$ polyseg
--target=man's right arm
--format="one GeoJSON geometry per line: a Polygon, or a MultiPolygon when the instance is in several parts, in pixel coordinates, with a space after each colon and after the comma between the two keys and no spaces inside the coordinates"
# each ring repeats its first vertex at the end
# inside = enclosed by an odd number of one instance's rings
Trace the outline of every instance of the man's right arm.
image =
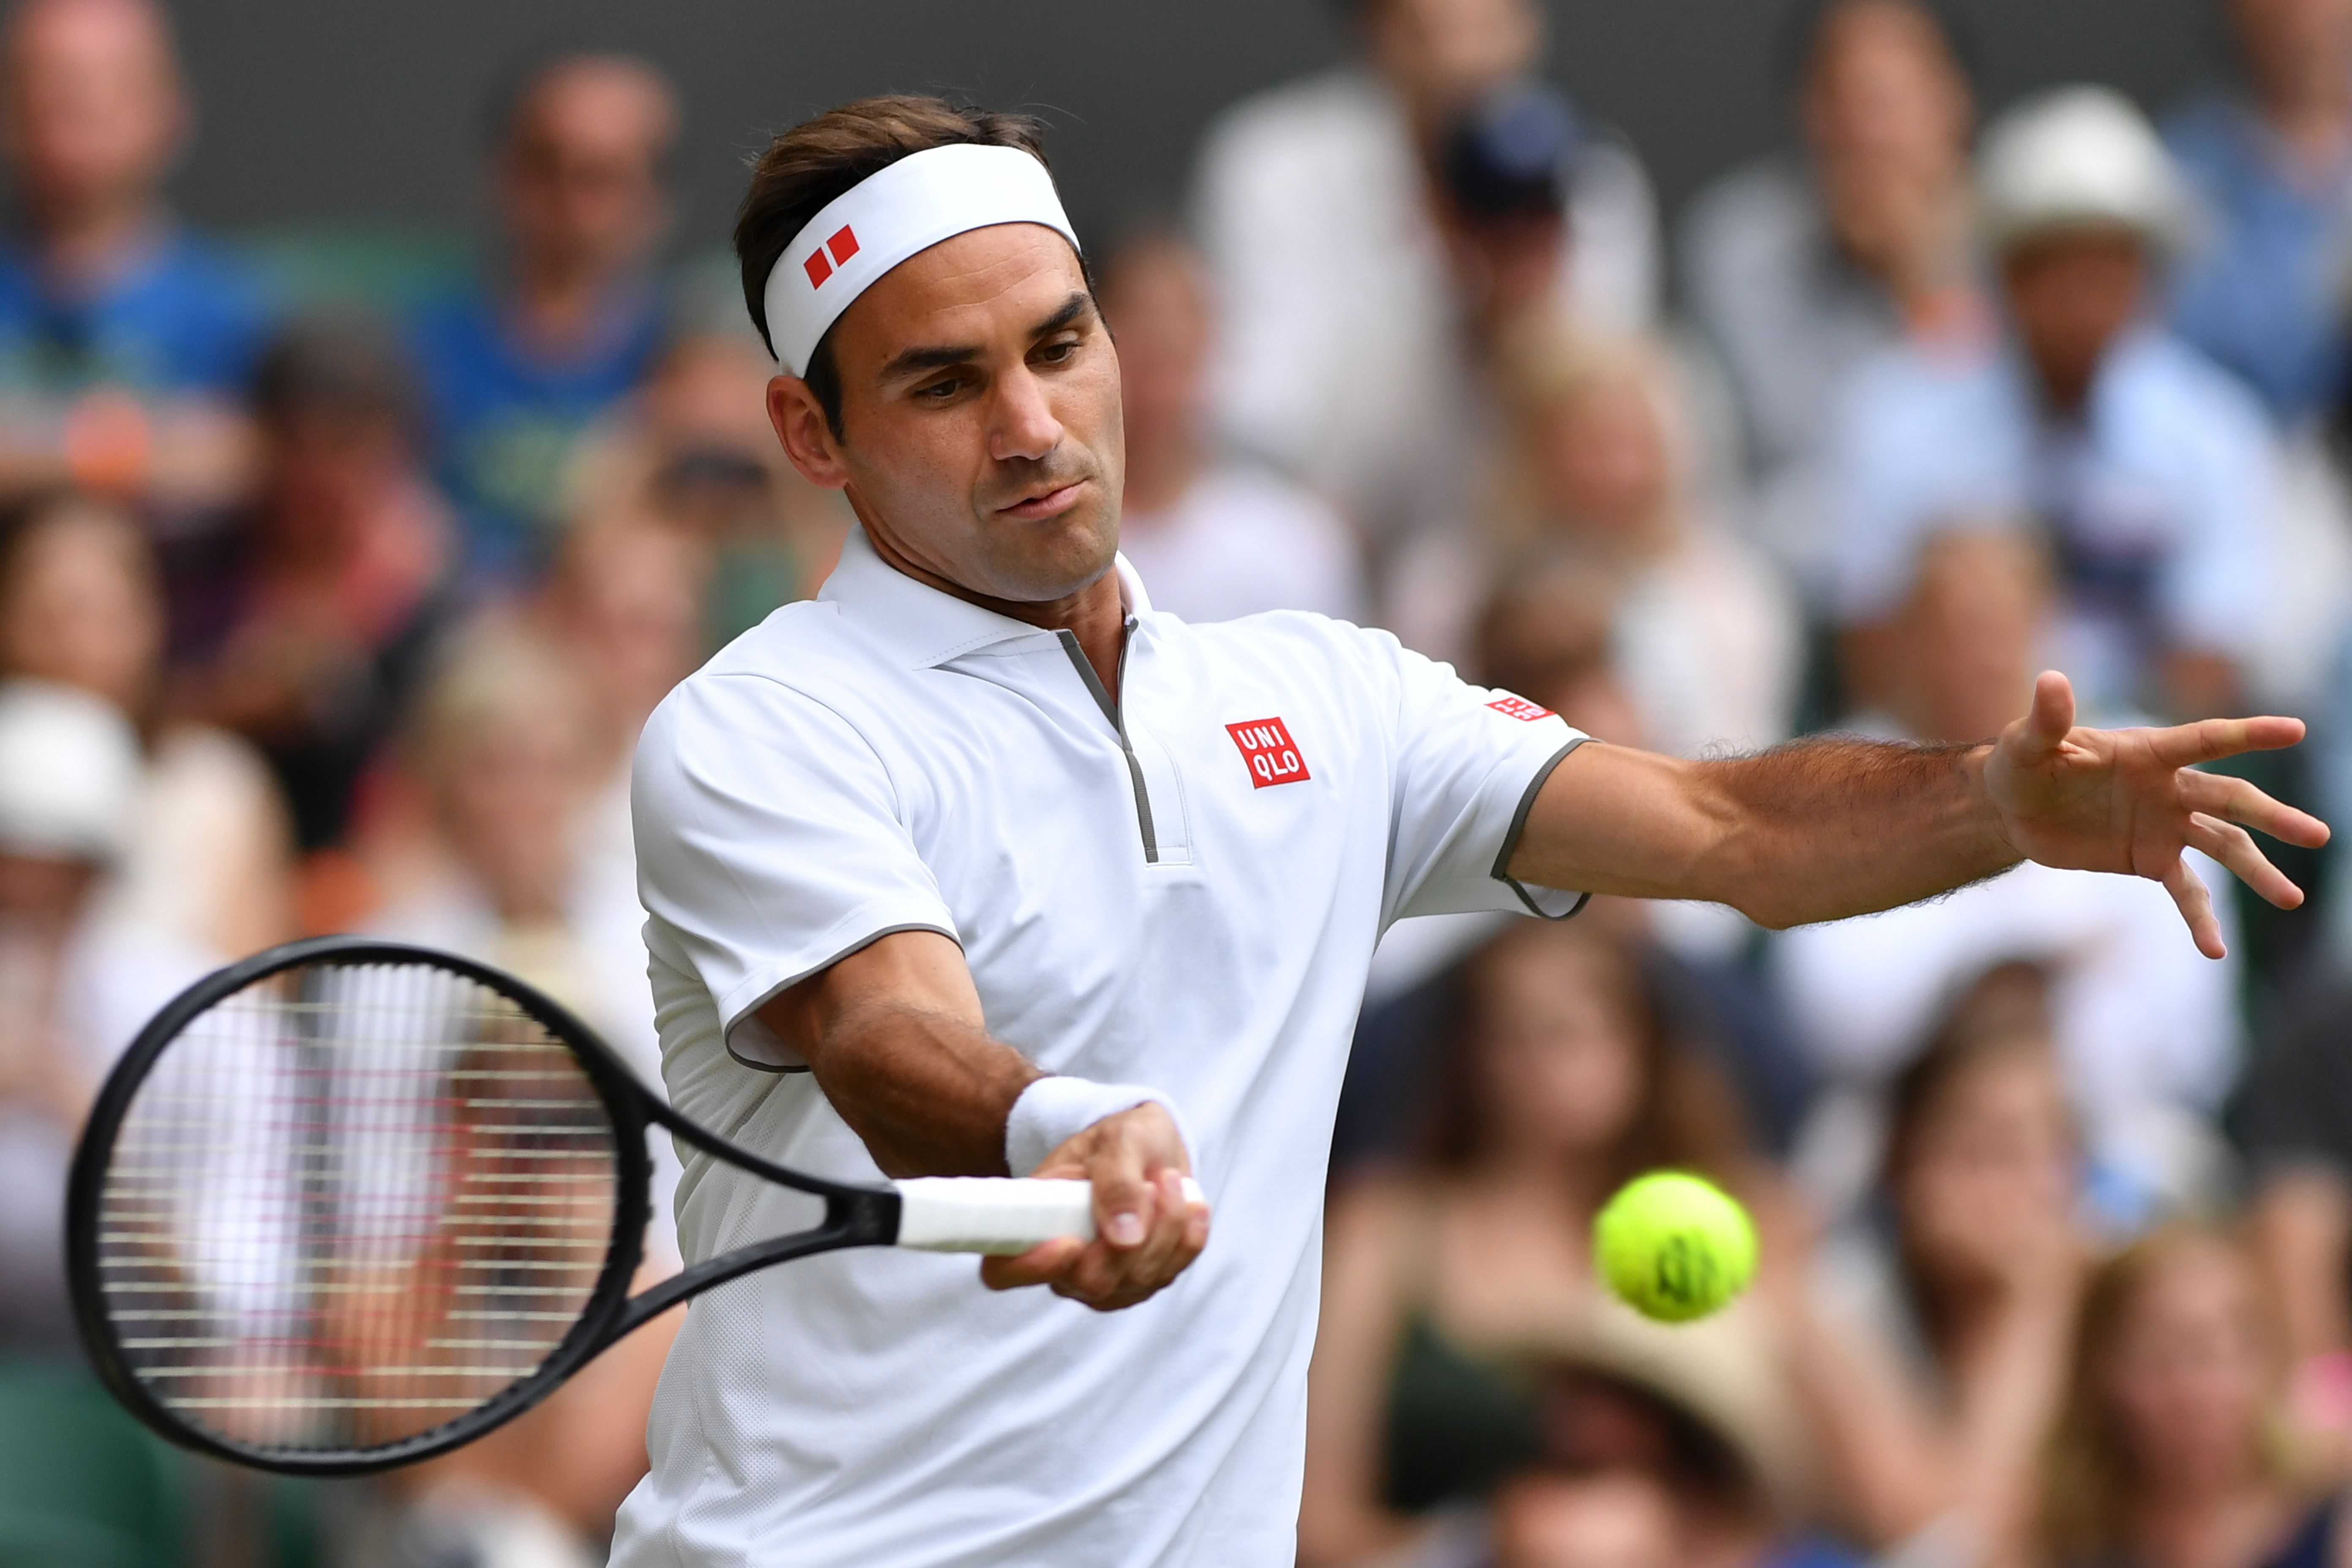
{"type": "MultiPolygon", "coordinates": [[[[890,1176],[1007,1174],[1006,1128],[1023,1091],[1045,1075],[1013,1047],[988,1036],[976,990],[958,946],[935,931],[913,931],[887,934],[768,1001],[757,1012],[761,1022],[807,1062],[831,1104],[890,1176]]],[[[986,1259],[982,1279],[996,1289],[1040,1283],[1103,1310],[1133,1305],[1172,1281],[1206,1243],[1208,1211],[1181,1198],[1190,1159],[1174,1119],[1158,1103],[1144,1103],[1094,1121],[1049,1152],[1034,1174],[1092,1182],[1098,1240],[1050,1242],[1018,1257],[986,1259]]]]}

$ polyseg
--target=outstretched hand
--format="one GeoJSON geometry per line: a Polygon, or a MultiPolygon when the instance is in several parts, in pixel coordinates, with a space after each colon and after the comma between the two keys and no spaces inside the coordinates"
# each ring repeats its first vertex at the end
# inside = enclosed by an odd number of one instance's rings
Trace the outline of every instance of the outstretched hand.
{"type": "Polygon", "coordinates": [[[2216,960],[2227,953],[2207,888],[2182,858],[2192,847],[2226,867],[2264,900],[2284,910],[2300,906],[2304,892],[2267,859],[2247,828],[2305,848],[2327,843],[2330,829],[2317,818],[2278,802],[2244,780],[2198,771],[2194,764],[2296,744],[2305,733],[2302,721],[2280,717],[2205,721],[2174,727],[2105,731],[2076,727],[2074,694],[2065,676],[2047,671],[2038,679],[2030,712],[2009,726],[1984,761],[1984,786],[2012,848],[2031,859],[2051,867],[2133,874],[2163,883],[2178,905],[2200,952],[2216,960]]]}

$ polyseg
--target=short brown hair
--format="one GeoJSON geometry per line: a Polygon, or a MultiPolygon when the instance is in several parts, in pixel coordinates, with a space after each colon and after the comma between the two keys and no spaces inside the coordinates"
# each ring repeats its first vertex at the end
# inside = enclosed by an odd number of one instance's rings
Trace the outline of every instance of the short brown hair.
{"type": "MultiPolygon", "coordinates": [[[[775,353],[763,302],[768,276],[790,242],[823,207],[876,173],[912,153],[955,144],[1009,146],[1044,161],[1042,123],[1034,118],[957,105],[934,96],[884,95],[864,98],[825,111],[778,135],[754,164],[751,184],[739,210],[734,235],[746,307],[772,353],[775,353]]],[[[811,353],[805,376],[836,438],[842,436],[841,390],[828,331],[811,353]]]]}

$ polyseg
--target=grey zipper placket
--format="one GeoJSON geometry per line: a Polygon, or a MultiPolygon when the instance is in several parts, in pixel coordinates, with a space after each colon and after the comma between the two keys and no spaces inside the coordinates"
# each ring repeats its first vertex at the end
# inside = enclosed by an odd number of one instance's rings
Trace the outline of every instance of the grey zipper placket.
{"type": "Polygon", "coordinates": [[[1105,689],[1071,629],[1058,628],[1056,633],[1075,668],[1115,729],[1131,779],[1146,863],[1158,864],[1160,858],[1156,833],[1144,774],[1124,724],[1122,709],[1125,690],[1125,665],[1136,622],[1131,618],[1125,623],[1118,669],[1122,694],[1116,701],[1105,689]]]}

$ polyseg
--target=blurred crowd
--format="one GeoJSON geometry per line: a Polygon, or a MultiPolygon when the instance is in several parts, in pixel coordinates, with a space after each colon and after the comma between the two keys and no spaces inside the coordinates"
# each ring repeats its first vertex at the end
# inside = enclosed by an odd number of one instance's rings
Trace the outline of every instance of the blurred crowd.
{"type": "MultiPolygon", "coordinates": [[[[1696,756],[1839,730],[1929,742],[1980,741],[2018,715],[2038,668],[2067,670],[2093,722],[2279,710],[2311,721],[2309,746],[2246,764],[2273,794],[2352,822],[2352,0],[2214,0],[2232,48],[2209,94],[2147,114],[2099,83],[2057,84],[1990,113],[1968,31],[1936,0],[1810,0],[1774,57],[1790,133],[1664,219],[1636,146],[1545,81],[1536,0],[1349,0],[1348,62],[1232,105],[1206,131],[1188,205],[1097,239],[1091,261],[1124,372],[1129,467],[1122,543],[1161,607],[1195,620],[1301,607],[1375,625],[1606,740],[1696,756]]],[[[168,1456],[117,1417],[79,1368],[58,1253],[66,1158],[98,1081],[159,1003],[218,963],[300,933],[371,931],[487,959],[571,1005],[659,1086],[626,806],[628,756],[653,705],[718,646],[824,582],[852,518],[782,461],[761,407],[770,363],[718,267],[675,260],[667,162],[687,106],[644,60],[560,51],[519,65],[488,110],[482,162],[496,223],[478,268],[410,288],[304,276],[180,221],[160,194],[193,124],[187,84],[154,0],[17,0],[0,32],[0,1560],[49,1563],[551,1568],[600,1562],[614,1504],[641,1470],[659,1326],[491,1440],[383,1483],[289,1488],[168,1456]]],[[[1779,934],[1715,907],[1599,901],[1567,925],[1444,917],[1392,931],[1373,974],[1337,1133],[1299,1546],[1307,1568],[2316,1567],[2352,1558],[2352,874],[2289,856],[2313,903],[2282,916],[2205,865],[2234,956],[2204,962],[2156,884],[2025,868],[1921,908],[1779,934]],[[1748,1201],[1765,1237],[1759,1288],[1721,1318],[1669,1331],[1602,1302],[1586,1248],[1591,1214],[1626,1175],[1662,1164],[1710,1173],[1748,1201]]],[[[659,1218],[647,1268],[677,1266],[659,1218]]]]}

